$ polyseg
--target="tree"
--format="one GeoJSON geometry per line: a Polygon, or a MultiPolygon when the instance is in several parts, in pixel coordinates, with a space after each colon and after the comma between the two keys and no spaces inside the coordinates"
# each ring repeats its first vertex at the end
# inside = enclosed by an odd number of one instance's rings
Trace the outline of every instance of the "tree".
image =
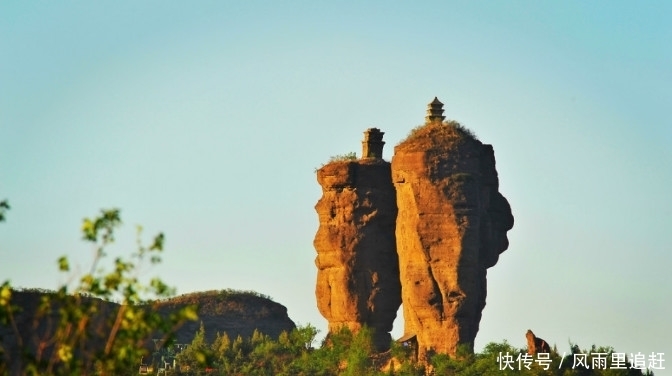
{"type": "Polygon", "coordinates": [[[201,369],[213,362],[213,353],[210,346],[206,343],[205,334],[205,329],[202,321],[200,327],[191,343],[182,351],[175,358],[179,368],[190,369],[189,374],[193,373],[197,370],[201,369]]]}
{"type": "MultiPolygon", "coordinates": [[[[160,232],[148,246],[143,246],[141,240],[142,227],[137,227],[138,249],[126,260],[118,257],[114,261],[110,272],[99,266],[106,256],[105,250],[114,240],[114,232],[121,224],[119,209],[101,210],[101,215],[92,219],[84,219],[82,229],[83,239],[92,244],[94,255],[90,271],[82,276],[70,276],[78,282],[72,290],[66,283],[56,291],[42,295],[35,313],[34,327],[36,336],[21,332],[16,324],[15,317],[19,309],[12,301],[13,290],[7,280],[0,289],[0,320],[10,323],[17,341],[15,345],[24,350],[20,358],[15,356],[10,359],[9,354],[0,357],[0,373],[7,372],[38,375],[64,375],[79,374],[120,375],[137,368],[141,358],[149,354],[151,338],[161,334],[164,345],[170,344],[176,329],[187,320],[197,320],[196,307],[190,306],[164,317],[155,309],[159,299],[171,296],[175,291],[158,278],[154,278],[146,286],[139,281],[140,268],[144,262],[159,263],[165,236],[160,232]],[[117,299],[122,302],[118,305],[109,304],[109,299],[117,299]]],[[[71,273],[67,256],[57,259],[60,272],[71,273]]]]}

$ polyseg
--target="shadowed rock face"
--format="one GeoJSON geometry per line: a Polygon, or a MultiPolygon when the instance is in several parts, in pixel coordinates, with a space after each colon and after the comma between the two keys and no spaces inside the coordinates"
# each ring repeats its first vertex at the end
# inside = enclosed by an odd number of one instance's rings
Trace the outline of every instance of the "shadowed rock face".
{"type": "Polygon", "coordinates": [[[452,125],[436,121],[426,125],[396,147],[392,165],[392,177],[397,193],[398,214],[396,224],[396,234],[405,322],[405,334],[417,334],[419,357],[424,358],[428,351],[455,354],[458,344],[465,344],[472,349],[486,299],[486,273],[488,268],[496,264],[500,253],[509,248],[506,233],[514,225],[509,202],[498,191],[498,180],[492,146],[483,144],[452,125]]]}
{"type": "Polygon", "coordinates": [[[397,212],[394,187],[391,181],[390,164],[379,159],[369,160],[332,162],[317,171],[317,179],[322,188],[323,194],[315,207],[319,217],[319,227],[314,240],[314,246],[317,251],[316,265],[318,269],[316,295],[319,311],[328,320],[330,333],[338,330],[346,326],[355,333],[364,325],[374,329],[374,339],[379,351],[388,348],[391,338],[389,333],[401,302],[399,269],[394,232],[397,212]]]}

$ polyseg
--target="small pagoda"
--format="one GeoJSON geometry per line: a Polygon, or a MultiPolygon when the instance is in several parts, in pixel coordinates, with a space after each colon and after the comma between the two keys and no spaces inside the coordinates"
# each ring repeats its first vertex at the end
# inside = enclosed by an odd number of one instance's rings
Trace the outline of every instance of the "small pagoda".
{"type": "Polygon", "coordinates": [[[441,121],[445,120],[445,116],[443,116],[444,111],[443,108],[443,103],[439,101],[436,96],[433,101],[428,104],[427,115],[425,118],[427,123],[429,123],[437,121],[441,121]]]}
{"type": "Polygon", "coordinates": [[[382,139],[383,139],[384,132],[382,132],[377,128],[368,128],[364,133],[364,139],[362,142],[362,159],[383,159],[383,147],[385,143],[382,139]]]}

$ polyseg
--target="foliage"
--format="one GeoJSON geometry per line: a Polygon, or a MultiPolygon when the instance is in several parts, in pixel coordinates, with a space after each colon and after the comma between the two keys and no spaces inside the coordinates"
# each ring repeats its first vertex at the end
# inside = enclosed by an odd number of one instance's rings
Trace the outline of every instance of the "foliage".
{"type": "MultiPolygon", "coordinates": [[[[0,373],[8,372],[37,375],[62,375],[81,374],[120,375],[136,369],[142,357],[148,355],[148,345],[151,337],[160,335],[164,344],[170,343],[174,332],[184,321],[197,319],[195,307],[189,306],[166,317],[161,316],[154,308],[154,299],[167,297],[174,293],[160,278],[153,278],[146,286],[139,281],[139,272],[144,262],[159,263],[165,236],[159,233],[148,247],[141,243],[141,227],[137,228],[138,248],[128,260],[116,257],[110,272],[98,266],[106,256],[105,250],[114,240],[114,232],[121,224],[119,209],[102,210],[100,215],[92,219],[84,219],[82,229],[83,239],[92,244],[94,255],[90,271],[82,276],[71,275],[70,280],[77,280],[76,286],[71,289],[67,283],[54,292],[42,294],[33,314],[34,318],[31,333],[20,333],[16,322],[18,308],[12,301],[13,292],[8,281],[3,284],[0,293],[0,319],[10,323],[18,349],[22,350],[20,360],[14,355],[9,364],[10,353],[0,357],[0,373]],[[102,304],[113,298],[120,299],[121,305],[102,304]]],[[[70,273],[70,266],[67,256],[58,258],[58,269],[64,273],[70,273]]]]}
{"type": "Polygon", "coordinates": [[[315,168],[315,172],[316,172],[321,168],[331,163],[348,162],[357,160],[357,157],[356,152],[347,152],[349,153],[334,155],[330,157],[327,163],[324,163],[319,166],[321,167],[315,168]]]}
{"type": "Polygon", "coordinates": [[[220,315],[229,312],[235,312],[244,310],[244,307],[250,305],[261,305],[263,308],[255,312],[248,312],[248,318],[263,318],[268,314],[267,303],[273,299],[269,296],[253,291],[245,291],[241,290],[225,289],[191,293],[165,299],[161,301],[161,307],[167,307],[174,308],[186,305],[198,305],[201,315],[220,315]]]}
{"type": "Polygon", "coordinates": [[[426,137],[456,137],[474,140],[478,140],[478,138],[473,131],[456,121],[450,120],[452,121],[438,122],[428,122],[412,129],[404,140],[403,140],[397,145],[400,145],[410,141],[420,139],[426,137]]]}
{"type": "Polygon", "coordinates": [[[211,365],[213,361],[212,353],[205,339],[205,330],[202,321],[199,329],[191,343],[185,350],[176,355],[175,359],[180,366],[185,366],[189,369],[196,369],[202,365],[211,365]]]}
{"type": "Polygon", "coordinates": [[[501,343],[489,343],[481,354],[471,354],[465,349],[458,349],[457,357],[453,358],[443,354],[436,354],[429,360],[435,375],[458,375],[471,376],[496,374],[501,375],[547,375],[551,376],[588,375],[600,376],[605,375],[652,375],[649,371],[645,373],[638,369],[630,369],[630,363],[626,363],[626,369],[611,369],[611,355],[614,349],[594,346],[589,349],[582,350],[573,344],[571,354],[559,354],[553,349],[548,356],[548,367],[544,367],[544,361],[540,361],[541,357],[527,355],[526,349],[516,349],[505,341],[501,343]],[[598,368],[588,368],[574,367],[572,358],[574,354],[586,354],[588,363],[592,365],[593,354],[602,353],[609,360],[602,369],[598,368]]]}
{"type": "Polygon", "coordinates": [[[5,219],[6,211],[10,209],[10,207],[7,200],[2,200],[4,201],[0,201],[0,222],[4,221],[5,219]]]}
{"type": "Polygon", "coordinates": [[[173,302],[180,304],[183,303],[195,302],[203,300],[203,298],[220,301],[225,301],[240,298],[258,298],[266,300],[274,300],[270,296],[251,290],[238,290],[228,288],[230,289],[215,290],[196,292],[184,294],[176,297],[170,297],[164,301],[173,302]]]}
{"type": "Polygon", "coordinates": [[[355,152],[348,152],[348,153],[336,155],[330,157],[328,163],[346,161],[350,161],[358,159],[355,152]]]}
{"type": "Polygon", "coordinates": [[[447,375],[479,376],[484,375],[544,375],[555,376],[588,375],[602,376],[611,375],[652,375],[652,373],[634,369],[581,369],[574,367],[570,359],[573,354],[613,353],[612,348],[594,346],[583,350],[572,344],[571,354],[563,356],[554,350],[548,357],[550,365],[546,371],[543,366],[527,356],[526,349],[518,349],[505,342],[488,344],[482,353],[473,353],[468,346],[459,346],[455,357],[442,354],[431,354],[426,365],[414,362],[410,348],[392,342],[390,351],[377,355],[371,342],[372,332],[365,327],[355,335],[346,328],[330,333],[319,348],[313,348],[311,344],[317,332],[314,327],[308,325],[280,335],[278,339],[273,339],[257,331],[249,338],[238,337],[233,341],[225,334],[218,334],[214,342],[208,345],[203,342],[204,332],[202,326],[190,347],[177,357],[180,363],[189,365],[189,370],[177,373],[185,375],[203,374],[208,368],[220,375],[311,375],[322,376],[349,375],[380,376],[385,375],[408,376],[447,375]],[[507,356],[512,360],[511,367],[505,367],[507,356]],[[525,359],[532,360],[526,367],[525,359]]]}
{"type": "Polygon", "coordinates": [[[205,342],[205,332],[202,326],[187,349],[178,354],[176,358],[181,375],[196,375],[204,372],[208,369],[216,370],[223,375],[288,375],[315,374],[321,372],[318,368],[313,368],[310,372],[305,373],[305,367],[311,367],[304,362],[314,350],[312,346],[317,330],[313,327],[309,325],[294,329],[291,333],[283,332],[276,340],[256,330],[249,339],[239,336],[232,341],[226,333],[218,333],[214,341],[210,345],[205,342]]]}

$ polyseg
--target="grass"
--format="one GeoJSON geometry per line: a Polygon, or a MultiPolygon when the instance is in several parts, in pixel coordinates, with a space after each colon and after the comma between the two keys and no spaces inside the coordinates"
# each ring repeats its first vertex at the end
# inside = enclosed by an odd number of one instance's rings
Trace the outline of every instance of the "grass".
{"type": "Polygon", "coordinates": [[[349,161],[357,160],[357,157],[355,152],[348,152],[348,153],[336,155],[330,157],[328,163],[336,162],[349,161]]]}
{"type": "Polygon", "coordinates": [[[469,139],[478,141],[478,139],[474,132],[456,121],[450,120],[452,121],[438,122],[429,122],[416,127],[411,130],[405,139],[401,141],[398,145],[401,145],[416,140],[424,138],[460,138],[469,139]]]}
{"type": "Polygon", "coordinates": [[[331,163],[344,162],[352,161],[356,161],[357,157],[356,152],[347,152],[349,153],[335,155],[330,157],[329,159],[326,163],[322,163],[320,166],[315,168],[314,170],[315,174],[321,168],[331,163]]]}
{"type": "Polygon", "coordinates": [[[224,289],[222,290],[213,290],[189,293],[166,299],[164,301],[174,302],[189,301],[195,299],[209,299],[216,298],[221,301],[235,298],[239,298],[251,297],[265,299],[270,301],[274,301],[270,296],[256,292],[257,291],[247,290],[224,289]]]}

